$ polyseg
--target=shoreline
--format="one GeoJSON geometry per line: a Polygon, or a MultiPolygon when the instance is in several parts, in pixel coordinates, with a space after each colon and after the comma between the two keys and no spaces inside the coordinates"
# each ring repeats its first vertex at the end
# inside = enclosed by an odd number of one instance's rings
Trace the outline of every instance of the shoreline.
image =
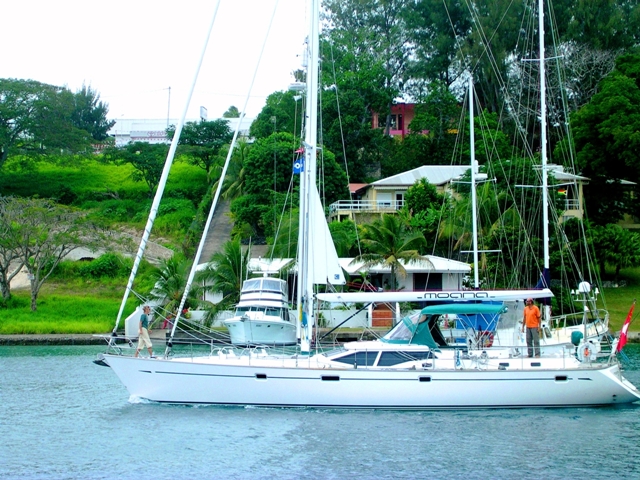
{"type": "Polygon", "coordinates": [[[22,345],[26,346],[33,345],[106,345],[105,339],[101,337],[97,337],[92,334],[31,334],[29,335],[19,334],[13,335],[0,335],[0,346],[17,346],[22,345]]]}
{"type": "MultiPolygon", "coordinates": [[[[102,345],[106,346],[107,342],[105,337],[109,337],[110,333],[102,334],[30,334],[0,335],[0,346],[31,346],[54,345],[102,345]]],[[[640,332],[628,332],[628,343],[640,343],[640,332]]],[[[152,340],[158,341],[160,338],[152,338],[152,340]]],[[[118,337],[124,339],[123,334],[118,337]]]]}

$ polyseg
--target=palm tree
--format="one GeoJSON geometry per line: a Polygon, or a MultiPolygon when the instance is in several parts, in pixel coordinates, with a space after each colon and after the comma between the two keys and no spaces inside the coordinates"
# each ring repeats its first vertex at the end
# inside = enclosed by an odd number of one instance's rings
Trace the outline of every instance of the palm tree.
{"type": "MultiPolygon", "coordinates": [[[[167,312],[175,312],[179,306],[184,292],[189,271],[191,267],[191,262],[179,254],[174,254],[172,257],[162,262],[158,271],[153,274],[154,287],[150,293],[150,298],[159,301],[167,312]]],[[[192,284],[184,308],[193,308],[199,306],[202,302],[200,301],[202,288],[192,284]]]]}
{"type": "Polygon", "coordinates": [[[228,241],[223,245],[222,250],[213,254],[208,267],[204,270],[199,278],[210,284],[207,290],[222,293],[223,297],[222,300],[213,306],[207,317],[211,319],[220,312],[233,307],[239,300],[242,284],[247,275],[247,267],[249,259],[249,250],[242,251],[242,246],[239,238],[228,241]]]}
{"type": "Polygon", "coordinates": [[[368,252],[355,257],[352,263],[363,262],[363,267],[386,266],[391,267],[392,289],[397,289],[397,277],[406,278],[405,264],[411,262],[431,262],[419,253],[419,247],[426,247],[426,241],[422,233],[410,231],[397,215],[384,214],[381,219],[371,224],[363,226],[363,232],[360,239],[368,252]]]}

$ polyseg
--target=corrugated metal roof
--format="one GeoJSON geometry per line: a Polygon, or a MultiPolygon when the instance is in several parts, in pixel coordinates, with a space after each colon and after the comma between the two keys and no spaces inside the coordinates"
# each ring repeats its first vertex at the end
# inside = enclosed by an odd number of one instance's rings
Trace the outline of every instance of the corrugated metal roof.
{"type": "MultiPolygon", "coordinates": [[[[429,262],[414,262],[406,264],[402,262],[405,268],[408,273],[427,272],[469,273],[471,269],[470,265],[466,263],[431,255],[425,255],[429,262]]],[[[339,261],[342,268],[350,274],[355,274],[362,270],[363,262],[356,262],[352,264],[354,258],[340,258],[339,261]]],[[[378,273],[390,273],[390,267],[373,267],[368,269],[369,272],[378,273]]]]}
{"type": "MultiPolygon", "coordinates": [[[[435,185],[442,185],[458,179],[468,171],[470,167],[463,165],[425,165],[420,167],[385,178],[374,182],[369,185],[376,187],[411,186],[417,181],[422,178],[426,178],[429,183],[435,185]]],[[[565,172],[563,166],[551,164],[548,167],[551,174],[560,182],[588,182],[590,178],[565,172]]],[[[486,174],[479,174],[484,178],[486,178],[486,174]]]]}
{"type": "MultiPolygon", "coordinates": [[[[429,262],[416,262],[405,264],[405,268],[408,273],[427,272],[469,273],[471,269],[470,265],[466,263],[441,257],[430,255],[425,255],[429,262]]],[[[251,258],[248,267],[254,274],[261,272],[273,275],[277,273],[286,267],[291,267],[295,259],[283,258],[268,259],[258,258],[251,258]]],[[[339,263],[342,268],[350,274],[357,274],[360,269],[362,269],[363,262],[357,262],[352,264],[354,258],[340,258],[339,263]]],[[[374,267],[367,270],[376,273],[389,273],[391,268],[385,267],[374,267]]],[[[198,264],[198,270],[205,269],[208,263],[198,264]]]]}
{"type": "Polygon", "coordinates": [[[457,179],[467,171],[471,167],[467,166],[443,165],[426,165],[376,181],[371,184],[375,187],[396,186],[410,186],[422,178],[426,178],[429,183],[435,185],[442,185],[448,183],[453,180],[457,179]]]}
{"type": "Polygon", "coordinates": [[[548,169],[555,179],[561,182],[573,182],[577,181],[588,182],[589,178],[569,173],[564,171],[564,167],[560,165],[548,164],[548,169]]]}

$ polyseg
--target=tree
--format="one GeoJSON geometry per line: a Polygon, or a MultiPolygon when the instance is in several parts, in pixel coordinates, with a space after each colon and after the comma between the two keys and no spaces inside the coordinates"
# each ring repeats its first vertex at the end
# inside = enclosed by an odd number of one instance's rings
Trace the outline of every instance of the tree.
{"type": "Polygon", "coordinates": [[[239,237],[227,242],[223,245],[222,250],[213,254],[209,264],[202,274],[202,279],[211,282],[210,291],[222,293],[223,297],[220,302],[214,305],[209,315],[210,318],[214,317],[217,313],[233,307],[239,301],[242,284],[247,277],[247,267],[249,259],[249,248],[243,252],[239,237]]]}
{"type": "Polygon", "coordinates": [[[295,258],[297,254],[297,250],[299,231],[299,209],[289,209],[286,215],[279,221],[275,230],[272,243],[269,252],[269,256],[273,258],[295,258]]]}
{"type": "MultiPolygon", "coordinates": [[[[349,63],[356,68],[353,72],[359,71],[359,67],[369,68],[376,65],[375,70],[381,74],[381,81],[378,85],[384,90],[383,99],[377,111],[382,114],[389,114],[392,101],[403,93],[405,74],[413,56],[415,43],[410,40],[411,30],[407,24],[407,18],[411,14],[413,1],[405,0],[326,0],[324,4],[331,27],[330,36],[334,49],[349,55],[340,55],[343,68],[347,66],[344,60],[349,59],[349,63]]],[[[388,133],[390,117],[387,117],[386,133],[388,133]]]]}
{"type": "Polygon", "coordinates": [[[625,229],[618,225],[614,224],[608,224],[605,226],[596,226],[594,229],[594,246],[599,255],[600,276],[605,277],[605,265],[607,263],[615,267],[615,279],[618,280],[621,268],[636,267],[640,266],[640,235],[625,229]]]}
{"type": "Polygon", "coordinates": [[[263,222],[264,215],[272,211],[269,195],[253,194],[245,194],[230,203],[231,217],[234,222],[234,227],[233,232],[243,238],[252,238],[260,244],[264,243],[266,232],[266,227],[263,222]]]}
{"type": "Polygon", "coordinates": [[[153,196],[154,191],[158,186],[168,152],[169,146],[164,144],[152,144],[144,142],[134,142],[121,147],[112,147],[105,150],[103,154],[104,160],[120,164],[130,163],[135,169],[131,176],[135,182],[143,181],[147,184],[149,192],[149,197],[153,196]]]}
{"type": "Polygon", "coordinates": [[[454,68],[461,41],[468,35],[472,28],[472,22],[468,12],[468,7],[464,3],[453,0],[424,0],[415,4],[415,14],[409,17],[409,25],[413,32],[413,37],[416,44],[416,64],[411,66],[411,74],[428,82],[437,81],[449,86],[456,81],[460,72],[454,68]]]}
{"type": "Polygon", "coordinates": [[[372,111],[384,112],[386,108],[385,103],[375,99],[379,90],[378,81],[370,69],[363,67],[362,71],[344,73],[337,81],[337,89],[324,93],[322,100],[323,135],[322,140],[326,149],[336,153],[336,160],[343,170],[349,173],[350,182],[367,182],[372,177],[378,178],[380,168],[391,155],[395,146],[394,138],[384,135],[383,128],[372,128],[372,111]]]}
{"type": "Polygon", "coordinates": [[[240,117],[240,113],[237,107],[233,106],[231,106],[223,113],[222,117],[225,118],[238,118],[240,117]]]}
{"type": "Polygon", "coordinates": [[[437,192],[436,187],[428,182],[426,178],[421,178],[409,188],[405,194],[403,211],[410,225],[418,231],[422,232],[424,237],[434,239],[434,243],[437,236],[437,227],[441,217],[442,208],[445,203],[445,197],[437,192]]]}
{"type": "Polygon", "coordinates": [[[277,132],[284,132],[299,138],[302,126],[301,121],[304,112],[303,103],[299,102],[300,97],[297,97],[295,92],[289,91],[283,92],[281,91],[273,93],[267,97],[265,105],[251,125],[250,130],[250,136],[257,139],[268,137],[277,132]]]}
{"type": "Polygon", "coordinates": [[[72,120],[76,107],[74,94],[64,88],[41,83],[33,80],[0,79],[0,168],[4,164],[9,155],[16,154],[45,156],[53,153],[59,155],[61,151],[75,153],[86,151],[91,145],[91,137],[89,133],[75,125],[72,120]]]}
{"type": "Polygon", "coordinates": [[[37,299],[41,288],[61,260],[74,250],[82,246],[92,247],[94,241],[91,236],[90,227],[82,213],[54,203],[46,199],[19,199],[15,198],[10,200],[13,215],[19,214],[20,221],[8,232],[10,236],[7,240],[11,243],[18,255],[19,260],[25,267],[29,276],[31,291],[31,311],[37,311],[37,299]]]}
{"type": "Polygon", "coordinates": [[[286,133],[276,133],[267,137],[256,140],[246,157],[244,165],[244,192],[249,194],[268,195],[268,191],[281,192],[286,192],[291,181],[294,156],[299,144],[293,135],[286,133]]]}
{"type": "Polygon", "coordinates": [[[321,44],[322,63],[331,67],[322,69],[322,84],[330,86],[321,94],[323,127],[323,142],[327,149],[336,153],[338,162],[349,174],[349,182],[363,182],[379,175],[380,167],[393,152],[394,142],[386,133],[390,127],[390,111],[393,100],[403,95],[404,76],[409,60],[412,47],[408,39],[408,30],[404,28],[406,8],[411,3],[404,0],[385,1],[375,0],[355,1],[333,0],[324,4],[327,9],[327,20],[330,26],[321,44]],[[379,117],[386,120],[383,128],[371,128],[372,111],[378,113],[379,117]]]}
{"type": "MultiPolygon", "coordinates": [[[[630,76],[618,70],[606,78],[602,83],[600,92],[593,96],[590,102],[572,116],[573,131],[578,162],[582,170],[581,174],[591,179],[585,190],[585,197],[590,218],[594,223],[602,225],[621,219],[624,213],[637,213],[634,203],[626,197],[627,193],[621,183],[622,179],[636,182],[640,181],[640,163],[637,153],[640,149],[640,72],[634,71],[633,67],[624,69],[630,76]]],[[[624,56],[619,59],[620,65],[627,66],[632,58],[640,62],[640,54],[635,54],[631,57],[624,56]]]]}
{"type": "Polygon", "coordinates": [[[418,181],[408,188],[404,198],[405,202],[405,208],[416,213],[420,211],[425,211],[434,207],[439,209],[442,204],[444,199],[442,195],[438,193],[435,185],[430,184],[427,179],[423,177],[418,180],[418,181]]]}
{"type": "Polygon", "coordinates": [[[108,138],[108,131],[117,122],[107,119],[108,109],[108,105],[100,100],[100,95],[89,86],[83,85],[81,89],[76,92],[74,96],[74,108],[71,119],[74,126],[89,133],[94,141],[102,142],[108,138]]]}
{"type": "Polygon", "coordinates": [[[412,33],[411,40],[415,45],[415,60],[409,71],[416,83],[428,88],[433,81],[442,81],[448,86],[460,83],[460,78],[472,71],[480,105],[491,112],[497,112],[501,110],[503,90],[509,63],[508,59],[514,55],[514,50],[520,39],[525,9],[523,2],[511,2],[504,0],[495,0],[491,2],[475,2],[472,6],[455,0],[425,0],[420,2],[415,2],[412,14],[408,16],[408,23],[412,33]]]}
{"type": "MultiPolygon", "coordinates": [[[[176,313],[182,299],[186,286],[188,275],[192,262],[178,254],[174,254],[171,258],[162,261],[159,269],[153,274],[154,286],[149,295],[150,298],[160,301],[163,307],[167,313],[176,313]]],[[[184,308],[194,308],[200,304],[201,289],[196,281],[191,287],[185,303],[184,308]]]]}
{"type": "Polygon", "coordinates": [[[357,233],[357,226],[352,220],[332,221],[328,225],[337,253],[339,257],[348,257],[360,254],[360,244],[357,233]]]}
{"type": "Polygon", "coordinates": [[[22,210],[12,198],[4,197],[0,197],[0,293],[4,301],[11,299],[10,282],[19,273],[23,266],[14,240],[16,239],[15,230],[21,221],[22,210]]]}
{"type": "Polygon", "coordinates": [[[566,39],[590,46],[597,49],[613,50],[624,49],[637,45],[640,38],[640,7],[636,1],[630,1],[592,0],[588,2],[572,0],[565,0],[553,5],[560,16],[561,28],[566,39]]]}
{"type": "MultiPolygon", "coordinates": [[[[220,159],[219,155],[223,146],[231,142],[233,135],[229,127],[228,121],[223,119],[218,120],[194,122],[187,122],[184,126],[179,139],[180,153],[188,157],[192,164],[205,170],[207,174],[207,179],[210,180],[211,171],[214,166],[220,159]]],[[[176,127],[172,126],[167,129],[167,137],[173,139],[176,127]]]]}
{"type": "MultiPolygon", "coordinates": [[[[272,257],[287,258],[296,257],[297,251],[299,228],[299,209],[291,209],[283,220],[278,226],[277,232],[271,249],[268,254],[272,257]]],[[[350,220],[345,220],[341,221],[335,221],[328,224],[334,246],[339,257],[353,257],[361,253],[359,243],[356,224],[350,220]]]]}
{"type": "MultiPolygon", "coordinates": [[[[278,213],[273,209],[280,204],[279,196],[288,192],[294,193],[299,181],[293,173],[293,164],[299,144],[296,138],[291,134],[280,132],[265,138],[258,139],[251,148],[246,157],[243,170],[243,188],[244,196],[233,201],[231,205],[231,211],[237,225],[243,222],[251,227],[251,236],[256,235],[260,237],[273,234],[278,213]]],[[[347,175],[336,163],[334,155],[326,149],[322,149],[322,155],[318,160],[318,189],[325,206],[347,195],[347,175]]]]}
{"type": "Polygon", "coordinates": [[[362,225],[361,241],[367,252],[355,257],[352,263],[363,262],[363,267],[383,266],[390,267],[392,282],[391,289],[396,290],[398,285],[397,277],[406,277],[406,270],[404,265],[410,262],[431,262],[419,253],[419,249],[425,246],[426,242],[422,233],[412,232],[405,226],[398,215],[384,214],[381,219],[372,224],[362,225]]]}

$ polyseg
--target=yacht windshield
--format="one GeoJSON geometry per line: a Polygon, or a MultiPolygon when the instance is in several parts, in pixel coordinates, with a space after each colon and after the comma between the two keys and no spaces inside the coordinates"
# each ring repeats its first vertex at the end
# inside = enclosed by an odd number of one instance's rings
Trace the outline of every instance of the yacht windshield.
{"type": "Polygon", "coordinates": [[[416,327],[420,317],[419,313],[405,317],[391,330],[382,338],[383,341],[387,341],[391,343],[405,342],[409,342],[412,338],[416,329],[416,327]]]}
{"type": "Polygon", "coordinates": [[[253,291],[268,291],[280,293],[287,297],[288,293],[288,287],[286,282],[282,279],[266,277],[260,277],[262,278],[257,278],[245,280],[243,284],[242,291],[245,293],[253,291]]]}

